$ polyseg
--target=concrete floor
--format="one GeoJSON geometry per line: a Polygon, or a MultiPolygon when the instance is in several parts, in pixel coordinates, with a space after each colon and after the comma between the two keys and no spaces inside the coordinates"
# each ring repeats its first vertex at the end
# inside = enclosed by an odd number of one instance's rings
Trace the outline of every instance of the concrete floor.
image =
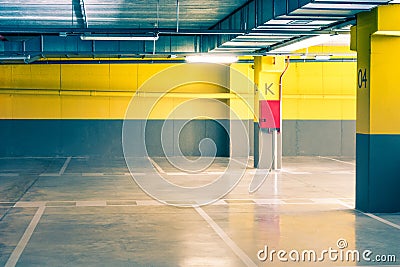
{"type": "MultiPolygon", "coordinates": [[[[199,266],[348,266],[359,265],[400,266],[400,214],[367,214],[354,210],[355,160],[317,157],[285,157],[283,170],[271,173],[258,192],[249,195],[248,187],[255,169],[249,168],[240,183],[228,194],[214,204],[193,208],[187,208],[165,205],[153,199],[141,190],[129,174],[124,159],[72,158],[0,158],[0,266],[199,266]],[[350,252],[359,253],[360,262],[346,261],[350,252]],[[263,262],[264,250],[268,247],[268,258],[263,262]],[[280,260],[272,250],[282,250],[280,260]],[[315,251],[317,259],[314,263],[311,250],[315,251]],[[378,262],[379,258],[386,258],[387,262],[378,262]],[[397,258],[393,263],[392,254],[397,258]]],[[[228,159],[215,159],[207,173],[173,176],[177,171],[163,158],[154,159],[157,170],[171,177],[171,182],[184,186],[213,182],[225,168],[228,159]]]]}

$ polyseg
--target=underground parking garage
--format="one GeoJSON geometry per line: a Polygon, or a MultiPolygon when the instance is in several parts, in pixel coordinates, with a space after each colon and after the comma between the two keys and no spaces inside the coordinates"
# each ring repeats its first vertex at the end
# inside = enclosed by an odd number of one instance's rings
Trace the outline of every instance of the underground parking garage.
{"type": "Polygon", "coordinates": [[[33,1],[17,2],[3,0],[0,8],[0,266],[398,266],[400,261],[400,211],[399,184],[400,118],[398,104],[400,100],[396,81],[400,30],[400,5],[395,1],[381,0],[361,1],[285,0],[185,1],[154,0],[123,2],[90,0],[72,1],[33,1]]]}

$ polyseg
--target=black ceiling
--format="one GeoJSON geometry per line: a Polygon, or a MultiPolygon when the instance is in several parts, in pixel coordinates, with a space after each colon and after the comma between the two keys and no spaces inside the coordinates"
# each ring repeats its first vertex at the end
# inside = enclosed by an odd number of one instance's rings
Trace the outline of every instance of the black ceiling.
{"type": "Polygon", "coordinates": [[[387,4],[390,0],[216,0],[191,1],[187,0],[139,0],[133,1],[119,0],[28,0],[22,1],[0,0],[0,57],[0,62],[13,57],[24,56],[30,61],[43,57],[81,57],[85,56],[100,57],[118,57],[156,54],[161,56],[213,52],[247,55],[265,54],[283,45],[316,35],[342,33],[348,31],[348,26],[355,23],[355,15],[360,12],[367,11],[381,4],[387,4]],[[81,40],[81,35],[93,35],[100,34],[117,37],[147,33],[160,37],[156,41],[89,41],[81,40]]]}
{"type": "Polygon", "coordinates": [[[137,0],[133,1],[121,0],[74,0],[70,1],[60,0],[54,0],[50,1],[42,0],[28,0],[22,1],[4,0],[0,0],[0,23],[1,27],[29,28],[33,27],[43,29],[44,33],[49,28],[104,28],[112,30],[114,28],[123,28],[134,29],[159,27],[160,28],[176,28],[176,17],[177,5],[179,3],[179,26],[183,29],[207,29],[215,24],[239,7],[246,3],[246,0],[206,0],[196,1],[182,0],[176,1],[172,0],[137,0]]]}

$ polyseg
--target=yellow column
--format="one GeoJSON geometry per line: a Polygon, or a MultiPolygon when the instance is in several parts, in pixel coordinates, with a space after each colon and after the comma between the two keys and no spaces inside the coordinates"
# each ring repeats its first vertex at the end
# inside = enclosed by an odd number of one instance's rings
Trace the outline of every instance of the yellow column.
{"type": "Polygon", "coordinates": [[[357,66],[357,124],[356,147],[356,208],[368,212],[400,212],[400,199],[397,194],[400,186],[400,99],[398,62],[400,62],[400,5],[381,6],[367,13],[362,13],[357,16],[357,26],[352,29],[352,49],[356,49],[358,53],[357,66]]]}
{"type": "Polygon", "coordinates": [[[243,142],[244,147],[242,148],[243,156],[254,155],[253,146],[254,148],[253,131],[254,105],[254,71],[251,64],[234,63],[230,65],[230,88],[231,98],[229,99],[230,115],[230,130],[231,140],[233,140],[237,131],[241,130],[244,124],[247,132],[249,142],[243,142]],[[240,121],[236,121],[238,117],[240,121]]]}
{"type": "Polygon", "coordinates": [[[254,100],[255,111],[258,112],[258,116],[255,121],[254,126],[254,161],[255,167],[266,169],[271,168],[276,169],[281,167],[281,158],[282,152],[280,127],[277,122],[276,126],[269,128],[262,128],[262,122],[269,121],[273,119],[273,114],[268,110],[266,118],[261,118],[261,110],[259,104],[263,101],[268,101],[269,108],[273,109],[272,102],[278,102],[281,100],[280,83],[280,78],[285,68],[285,58],[282,56],[264,56],[262,57],[255,57],[254,62],[254,78],[256,89],[254,100]]]}

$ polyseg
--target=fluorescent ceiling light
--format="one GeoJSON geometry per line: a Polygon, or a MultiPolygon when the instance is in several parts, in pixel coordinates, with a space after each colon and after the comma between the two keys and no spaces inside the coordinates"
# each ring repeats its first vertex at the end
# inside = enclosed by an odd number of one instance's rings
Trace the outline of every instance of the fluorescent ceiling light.
{"type": "Polygon", "coordinates": [[[26,62],[30,59],[30,55],[26,56],[0,56],[0,62],[13,63],[28,63],[26,62]]]}
{"type": "Polygon", "coordinates": [[[41,56],[35,56],[27,55],[25,56],[0,56],[0,63],[11,63],[9,64],[16,63],[27,63],[25,64],[31,63],[41,58],[39,57],[41,56]]]}
{"type": "Polygon", "coordinates": [[[129,35],[120,35],[112,34],[114,35],[108,34],[88,34],[86,35],[81,35],[80,38],[82,40],[92,40],[113,41],[147,41],[145,40],[151,41],[155,41],[159,39],[159,36],[155,34],[145,34],[141,35],[137,34],[129,35]]]}
{"type": "Polygon", "coordinates": [[[291,52],[302,49],[322,44],[328,42],[332,37],[329,35],[320,35],[312,37],[287,45],[271,50],[273,52],[291,52]]]}
{"type": "Polygon", "coordinates": [[[315,58],[315,60],[330,60],[330,56],[328,55],[316,55],[315,58]]]}
{"type": "Polygon", "coordinates": [[[186,56],[186,58],[185,58],[188,63],[233,63],[238,61],[238,57],[234,56],[224,56],[204,55],[196,55],[194,56],[186,56]]]}
{"type": "Polygon", "coordinates": [[[354,2],[349,4],[343,2],[341,3],[332,3],[328,4],[324,3],[311,3],[307,4],[302,8],[309,9],[321,9],[323,10],[328,8],[332,10],[368,10],[373,8],[377,6],[373,4],[358,4],[354,2]]]}

